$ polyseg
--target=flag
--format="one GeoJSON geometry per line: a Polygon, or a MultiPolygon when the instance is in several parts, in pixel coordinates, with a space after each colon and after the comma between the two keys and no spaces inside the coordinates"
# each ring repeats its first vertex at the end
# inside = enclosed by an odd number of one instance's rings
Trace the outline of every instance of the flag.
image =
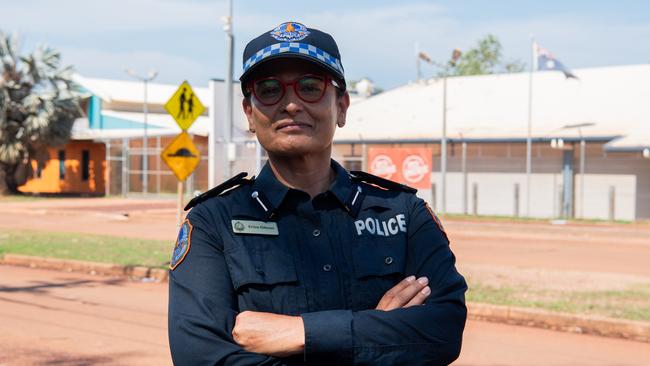
{"type": "Polygon", "coordinates": [[[549,70],[554,71],[559,71],[563,72],[566,78],[578,78],[571,71],[558,60],[555,57],[555,56],[546,49],[541,47],[535,43],[534,48],[537,64],[537,70],[541,71],[545,71],[549,70]]]}
{"type": "Polygon", "coordinates": [[[432,63],[432,60],[428,54],[424,52],[419,52],[417,56],[418,56],[418,58],[425,61],[425,62],[432,63]]]}

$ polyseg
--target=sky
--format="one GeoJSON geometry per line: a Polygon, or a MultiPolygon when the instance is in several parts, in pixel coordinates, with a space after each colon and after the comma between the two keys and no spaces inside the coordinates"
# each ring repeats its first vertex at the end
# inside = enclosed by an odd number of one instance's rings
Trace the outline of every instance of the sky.
{"type": "MultiPolygon", "coordinates": [[[[416,78],[415,43],[436,61],[448,60],[454,47],[465,51],[487,34],[493,34],[502,42],[505,61],[518,60],[530,65],[531,35],[543,47],[552,52],[563,64],[572,69],[646,63],[650,63],[650,1],[522,0],[443,0],[439,1],[407,0],[351,0],[303,1],[233,0],[233,32],[235,37],[234,78],[241,74],[242,52],[248,41],[286,21],[296,21],[332,34],[338,42],[348,81],[368,77],[380,88],[388,89],[404,85],[416,78]]],[[[29,52],[42,43],[62,51],[63,63],[73,65],[82,76],[129,80],[125,68],[131,68],[143,76],[151,70],[159,71],[155,82],[178,84],[186,79],[195,86],[206,86],[209,79],[226,77],[226,40],[221,19],[228,11],[228,0],[121,0],[99,1],[77,0],[0,0],[0,31],[19,33],[22,53],[29,52]]],[[[429,65],[422,65],[424,77],[435,75],[438,70],[429,65]]]]}

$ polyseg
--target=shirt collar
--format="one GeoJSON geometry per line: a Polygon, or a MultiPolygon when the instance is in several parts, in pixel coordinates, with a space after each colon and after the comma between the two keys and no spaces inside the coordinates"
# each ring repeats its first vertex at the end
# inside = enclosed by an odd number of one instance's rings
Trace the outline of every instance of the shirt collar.
{"type": "Polygon", "coordinates": [[[276,178],[269,163],[267,162],[260,172],[253,185],[252,192],[256,191],[268,201],[272,207],[267,208],[271,211],[275,211],[280,205],[284,199],[289,189],[276,178]]]}
{"type": "Polygon", "coordinates": [[[334,181],[331,185],[329,189],[344,207],[349,210],[350,197],[356,190],[356,184],[352,183],[350,175],[345,168],[343,168],[340,164],[333,160],[331,160],[331,165],[334,170],[336,175],[334,181]]]}
{"type": "MultiPolygon", "coordinates": [[[[253,183],[251,192],[257,196],[268,210],[268,214],[272,213],[281,205],[290,189],[279,181],[275,176],[268,162],[267,162],[253,183]]],[[[361,200],[357,200],[360,192],[358,184],[352,182],[350,174],[340,164],[331,159],[331,166],[335,172],[335,178],[332,184],[330,185],[329,190],[349,213],[354,206],[358,206],[361,200]]]]}

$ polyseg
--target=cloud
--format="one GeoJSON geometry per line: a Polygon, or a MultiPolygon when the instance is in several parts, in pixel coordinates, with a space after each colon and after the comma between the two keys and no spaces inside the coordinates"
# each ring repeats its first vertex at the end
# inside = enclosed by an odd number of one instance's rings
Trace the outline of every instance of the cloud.
{"type": "Polygon", "coordinates": [[[122,0],[100,1],[74,0],[61,0],[54,2],[47,0],[24,0],[20,1],[4,1],[2,5],[2,13],[12,15],[3,17],[2,27],[6,30],[18,30],[22,32],[40,33],[77,34],[81,32],[89,35],[107,32],[150,31],[179,28],[215,27],[220,26],[220,16],[225,13],[225,2],[216,3],[184,0],[122,0]]]}
{"type": "Polygon", "coordinates": [[[72,64],[81,75],[89,77],[97,77],[121,79],[131,79],[123,70],[130,68],[142,75],[153,69],[159,72],[155,82],[177,84],[185,79],[198,86],[206,86],[209,79],[213,76],[205,65],[192,59],[158,52],[113,52],[95,49],[81,48],[62,48],[63,64],[72,64]]]}

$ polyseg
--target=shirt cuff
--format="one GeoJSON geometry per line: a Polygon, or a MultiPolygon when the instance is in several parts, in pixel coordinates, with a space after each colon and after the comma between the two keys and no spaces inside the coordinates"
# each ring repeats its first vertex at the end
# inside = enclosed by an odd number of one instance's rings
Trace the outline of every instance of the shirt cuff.
{"type": "Polygon", "coordinates": [[[338,359],[351,360],[353,347],[352,328],[353,313],[349,310],[331,310],[300,314],[303,320],[305,332],[305,362],[311,356],[318,355],[320,359],[325,356],[333,356],[338,359]]]}

